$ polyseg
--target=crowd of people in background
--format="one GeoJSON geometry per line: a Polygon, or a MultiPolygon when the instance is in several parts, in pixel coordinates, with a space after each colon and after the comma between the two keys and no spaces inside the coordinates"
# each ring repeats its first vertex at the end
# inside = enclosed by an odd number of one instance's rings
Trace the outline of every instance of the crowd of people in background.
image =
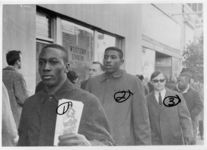
{"type": "Polygon", "coordinates": [[[194,80],[192,75],[188,69],[183,69],[176,80],[169,80],[162,71],[156,71],[152,73],[149,80],[142,75],[132,75],[121,69],[121,67],[124,62],[124,56],[122,50],[116,47],[109,47],[105,49],[103,60],[103,64],[96,61],[92,62],[88,69],[89,74],[87,79],[80,81],[78,73],[70,69],[65,48],[57,44],[49,44],[44,47],[39,56],[39,71],[42,81],[37,84],[34,95],[28,98],[25,81],[22,75],[18,71],[21,67],[21,52],[14,50],[8,52],[6,56],[8,66],[3,69],[2,100],[2,146],[52,146],[54,142],[56,115],[56,110],[59,99],[64,98],[73,99],[84,103],[84,107],[81,119],[78,133],[64,134],[60,136],[58,145],[63,146],[75,146],[79,145],[83,146],[98,145],[191,145],[195,145],[198,134],[203,141],[203,106],[204,96],[202,83],[194,80]]]}

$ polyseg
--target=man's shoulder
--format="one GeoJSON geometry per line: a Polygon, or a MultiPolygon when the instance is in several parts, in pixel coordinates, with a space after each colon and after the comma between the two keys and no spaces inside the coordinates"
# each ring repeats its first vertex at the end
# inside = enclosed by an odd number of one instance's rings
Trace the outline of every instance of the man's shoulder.
{"type": "Polygon", "coordinates": [[[143,86],[143,85],[140,79],[138,78],[134,75],[130,74],[126,72],[124,72],[122,76],[122,82],[123,80],[125,84],[126,81],[128,84],[134,86],[132,87],[142,86],[143,86]]]}
{"type": "Polygon", "coordinates": [[[154,92],[150,92],[146,97],[146,98],[148,101],[154,97],[154,92]]]}
{"type": "Polygon", "coordinates": [[[126,72],[123,72],[123,77],[126,78],[133,80],[139,81],[139,79],[134,75],[130,74],[126,72]]]}
{"type": "Polygon", "coordinates": [[[12,75],[12,78],[22,78],[23,77],[21,73],[20,73],[14,69],[10,67],[7,67],[3,69],[3,76],[8,76],[6,77],[10,76],[11,77],[12,75]]]}
{"type": "Polygon", "coordinates": [[[76,94],[77,95],[78,95],[77,99],[78,98],[77,100],[84,101],[92,101],[97,100],[97,98],[94,94],[90,93],[87,91],[80,88],[76,88],[74,89],[76,94]]]}
{"type": "Polygon", "coordinates": [[[87,83],[92,82],[98,82],[104,79],[104,73],[99,75],[98,75],[88,79],[87,82],[87,83]]]}
{"type": "Polygon", "coordinates": [[[39,92],[29,97],[25,100],[24,106],[26,107],[27,105],[27,107],[32,106],[39,105],[37,104],[41,103],[41,99],[42,100],[44,96],[43,97],[43,92],[39,92]]]}
{"type": "Polygon", "coordinates": [[[194,88],[190,87],[189,88],[188,92],[194,94],[198,94],[198,90],[197,92],[194,88]]]}
{"type": "Polygon", "coordinates": [[[188,93],[188,97],[194,99],[200,99],[200,97],[199,92],[194,89],[191,87],[190,87],[187,93],[188,93]]]}

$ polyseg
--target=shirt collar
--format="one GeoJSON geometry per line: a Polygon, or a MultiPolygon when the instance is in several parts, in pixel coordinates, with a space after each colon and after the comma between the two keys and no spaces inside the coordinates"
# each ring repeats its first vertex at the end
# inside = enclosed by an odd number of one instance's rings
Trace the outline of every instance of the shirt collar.
{"type": "Polygon", "coordinates": [[[154,94],[157,102],[159,102],[159,92],[161,95],[162,101],[163,101],[166,95],[166,89],[165,88],[161,91],[154,91],[154,94]]]}
{"type": "Polygon", "coordinates": [[[190,88],[190,85],[188,84],[186,89],[183,91],[180,90],[178,86],[178,85],[177,83],[176,87],[178,91],[179,92],[183,93],[187,93],[190,88]]]}
{"type": "Polygon", "coordinates": [[[165,88],[161,91],[154,91],[155,96],[156,95],[160,95],[158,94],[161,93],[161,96],[164,97],[166,93],[166,89],[165,88]]]}
{"type": "Polygon", "coordinates": [[[102,78],[101,81],[104,81],[108,79],[114,78],[118,78],[122,77],[125,71],[120,69],[119,70],[111,74],[105,74],[107,73],[102,74],[102,78]]]}

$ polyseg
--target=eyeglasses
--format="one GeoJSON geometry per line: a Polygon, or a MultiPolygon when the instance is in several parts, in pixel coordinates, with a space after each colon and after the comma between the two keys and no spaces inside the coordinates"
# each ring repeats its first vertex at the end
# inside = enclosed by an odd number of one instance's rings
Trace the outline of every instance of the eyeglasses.
{"type": "Polygon", "coordinates": [[[164,79],[159,79],[161,80],[154,79],[156,80],[151,80],[155,83],[159,83],[158,82],[162,83],[166,80],[164,79]]]}

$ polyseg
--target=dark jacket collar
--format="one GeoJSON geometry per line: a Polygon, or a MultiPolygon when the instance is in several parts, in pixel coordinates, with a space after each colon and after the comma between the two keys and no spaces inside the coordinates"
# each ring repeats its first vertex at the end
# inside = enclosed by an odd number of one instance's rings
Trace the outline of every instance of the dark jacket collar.
{"type": "MultiPolygon", "coordinates": [[[[66,91],[68,92],[74,89],[75,87],[67,78],[66,80],[62,85],[55,93],[51,94],[49,94],[49,92],[46,86],[45,85],[42,91],[43,93],[49,97],[53,97],[54,99],[58,101],[62,96],[63,94],[62,93],[66,91]]],[[[42,99],[42,103],[43,102],[47,99],[42,99]]]]}

